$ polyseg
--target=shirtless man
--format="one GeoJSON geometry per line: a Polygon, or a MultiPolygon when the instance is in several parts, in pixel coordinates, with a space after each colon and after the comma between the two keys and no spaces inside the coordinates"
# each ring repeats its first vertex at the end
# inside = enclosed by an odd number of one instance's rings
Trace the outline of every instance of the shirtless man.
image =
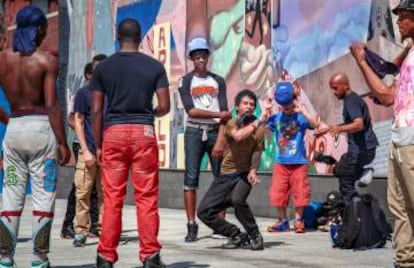
{"type": "Polygon", "coordinates": [[[57,100],[55,86],[58,67],[57,59],[38,48],[46,35],[47,25],[46,17],[40,9],[34,6],[26,6],[18,12],[16,19],[17,27],[13,37],[13,49],[8,49],[0,52],[0,83],[10,104],[12,113],[9,120],[4,141],[4,163],[5,177],[3,187],[3,207],[0,219],[0,267],[13,267],[15,250],[20,219],[24,204],[28,177],[32,177],[33,223],[33,258],[31,268],[46,268],[50,266],[47,256],[53,217],[57,178],[57,160],[62,165],[68,162],[70,154],[66,141],[61,110],[57,100]]]}

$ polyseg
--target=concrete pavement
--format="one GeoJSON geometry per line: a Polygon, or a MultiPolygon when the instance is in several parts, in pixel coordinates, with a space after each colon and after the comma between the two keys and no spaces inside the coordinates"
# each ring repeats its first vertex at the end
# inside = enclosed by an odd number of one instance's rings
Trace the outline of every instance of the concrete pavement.
{"type": "MultiPolygon", "coordinates": [[[[160,209],[161,222],[159,238],[163,245],[162,254],[163,261],[171,268],[204,268],[235,267],[240,268],[263,267],[303,267],[307,268],[332,267],[368,267],[372,268],[385,267],[391,267],[393,251],[389,242],[386,248],[364,251],[340,250],[331,248],[328,234],[316,231],[303,234],[286,233],[278,234],[265,232],[266,226],[270,225],[274,220],[270,218],[256,218],[263,233],[265,244],[265,251],[254,251],[242,249],[232,250],[221,250],[220,246],[225,240],[210,239],[211,231],[201,223],[200,225],[199,236],[200,240],[194,243],[184,243],[185,229],[185,214],[184,210],[160,209]]],[[[59,236],[66,205],[65,200],[57,200],[55,218],[52,235],[50,259],[53,268],[87,268],[94,267],[98,239],[88,239],[86,247],[80,248],[72,247],[72,240],[62,240],[59,236]]],[[[138,259],[138,235],[136,231],[135,206],[125,206],[123,214],[123,229],[122,240],[119,250],[120,261],[114,266],[118,268],[142,267],[138,259]]],[[[31,198],[28,196],[22,219],[16,255],[16,262],[19,268],[24,267],[29,267],[31,256],[31,198]]],[[[228,219],[236,223],[234,215],[227,215],[228,219]]]]}

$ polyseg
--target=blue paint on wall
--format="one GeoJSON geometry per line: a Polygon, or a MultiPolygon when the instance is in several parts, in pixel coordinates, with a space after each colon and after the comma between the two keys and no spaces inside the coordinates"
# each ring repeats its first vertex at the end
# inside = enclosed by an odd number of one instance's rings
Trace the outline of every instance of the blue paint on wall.
{"type": "MultiPolygon", "coordinates": [[[[144,37],[154,24],[160,8],[161,6],[161,0],[141,0],[141,1],[128,5],[123,6],[118,8],[117,13],[116,23],[117,27],[121,21],[128,18],[132,18],[138,20],[141,26],[141,37],[144,37]]],[[[116,52],[119,50],[119,46],[118,41],[115,41],[116,52]]]]}

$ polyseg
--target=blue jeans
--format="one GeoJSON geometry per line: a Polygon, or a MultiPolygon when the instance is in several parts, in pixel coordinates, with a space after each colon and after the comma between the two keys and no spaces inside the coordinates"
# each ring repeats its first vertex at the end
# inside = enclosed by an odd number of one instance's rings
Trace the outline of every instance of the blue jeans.
{"type": "Polygon", "coordinates": [[[208,154],[211,165],[214,178],[218,177],[220,173],[220,169],[221,161],[216,158],[211,156],[211,154],[217,138],[217,131],[208,131],[207,139],[206,141],[202,141],[203,130],[198,128],[190,127],[188,126],[185,131],[184,141],[185,157],[185,166],[184,189],[187,190],[193,190],[198,188],[199,184],[200,165],[204,155],[206,152],[208,154]]]}

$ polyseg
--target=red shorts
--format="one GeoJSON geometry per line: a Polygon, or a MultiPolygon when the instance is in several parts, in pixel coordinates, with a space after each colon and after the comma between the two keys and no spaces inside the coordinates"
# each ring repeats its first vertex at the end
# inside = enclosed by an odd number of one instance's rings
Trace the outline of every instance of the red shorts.
{"type": "Polygon", "coordinates": [[[289,200],[289,193],[293,194],[293,199],[294,207],[303,207],[308,205],[310,201],[310,187],[309,182],[307,176],[307,164],[302,164],[286,165],[275,163],[272,178],[269,191],[270,199],[270,205],[278,207],[287,207],[289,200]]]}

